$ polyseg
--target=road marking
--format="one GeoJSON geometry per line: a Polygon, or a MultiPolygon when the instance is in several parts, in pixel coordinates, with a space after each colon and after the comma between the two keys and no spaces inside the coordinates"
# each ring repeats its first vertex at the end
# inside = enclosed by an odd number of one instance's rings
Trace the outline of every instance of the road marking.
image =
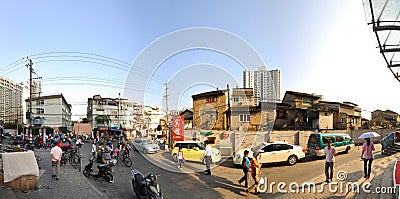
{"type": "Polygon", "coordinates": [[[39,173],[38,180],[39,182],[40,177],[43,175],[46,170],[41,169],[40,171],[39,169],[39,173]]]}
{"type": "MultiPolygon", "coordinates": [[[[83,176],[88,185],[91,186],[93,190],[99,194],[102,198],[107,198],[105,195],[94,186],[90,183],[86,176],[83,176]]],[[[83,175],[82,173],[81,175],[83,175]]]]}

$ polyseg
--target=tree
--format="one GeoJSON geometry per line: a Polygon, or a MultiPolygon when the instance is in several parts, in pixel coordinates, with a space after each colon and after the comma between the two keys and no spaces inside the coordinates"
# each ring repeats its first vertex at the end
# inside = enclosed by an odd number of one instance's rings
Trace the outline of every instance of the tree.
{"type": "Polygon", "coordinates": [[[99,123],[104,124],[105,122],[108,123],[111,121],[109,116],[107,115],[99,115],[95,117],[96,124],[97,123],[99,123]]]}

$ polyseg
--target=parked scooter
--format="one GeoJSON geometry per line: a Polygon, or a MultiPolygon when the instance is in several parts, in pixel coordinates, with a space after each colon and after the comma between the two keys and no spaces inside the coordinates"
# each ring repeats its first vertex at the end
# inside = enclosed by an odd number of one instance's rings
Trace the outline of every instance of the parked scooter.
{"type": "Polygon", "coordinates": [[[161,199],[163,198],[161,190],[159,185],[157,182],[157,177],[156,175],[152,173],[145,177],[143,175],[140,171],[136,170],[132,170],[131,172],[132,176],[132,180],[133,190],[138,198],[141,199],[153,198],[156,199],[161,199]]]}
{"type": "Polygon", "coordinates": [[[93,157],[89,159],[89,164],[84,167],[83,174],[87,177],[92,176],[97,178],[101,177],[107,180],[108,182],[113,183],[114,183],[114,176],[112,172],[112,168],[113,164],[101,164],[97,165],[98,170],[98,174],[93,171],[93,162],[95,158],[96,157],[93,157]]]}

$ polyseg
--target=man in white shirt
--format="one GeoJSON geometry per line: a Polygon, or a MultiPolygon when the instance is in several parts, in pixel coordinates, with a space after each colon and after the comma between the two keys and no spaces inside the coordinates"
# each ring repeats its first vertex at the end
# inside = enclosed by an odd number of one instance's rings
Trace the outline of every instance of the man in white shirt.
{"type": "Polygon", "coordinates": [[[211,175],[210,164],[211,166],[212,159],[211,154],[212,156],[212,148],[209,144],[208,140],[205,140],[204,143],[206,145],[205,150],[203,154],[203,161],[205,161],[206,167],[205,175],[211,175]]]}
{"type": "Polygon", "coordinates": [[[62,155],[62,150],[57,144],[57,142],[54,142],[54,146],[51,150],[52,162],[52,177],[56,177],[56,180],[59,180],[60,166],[61,159],[62,155]]]}
{"type": "Polygon", "coordinates": [[[325,167],[325,171],[326,181],[327,183],[332,182],[333,172],[333,164],[335,160],[335,156],[337,155],[336,149],[332,146],[331,147],[332,141],[333,140],[328,140],[327,145],[324,150],[326,157],[325,167]]]}

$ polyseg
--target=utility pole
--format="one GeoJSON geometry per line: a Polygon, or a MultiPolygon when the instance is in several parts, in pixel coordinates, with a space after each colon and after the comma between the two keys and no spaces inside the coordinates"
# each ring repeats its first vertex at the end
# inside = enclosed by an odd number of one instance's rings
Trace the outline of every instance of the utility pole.
{"type": "Polygon", "coordinates": [[[120,129],[121,124],[120,123],[120,94],[119,92],[118,105],[118,115],[117,113],[118,117],[117,115],[118,121],[118,126],[119,124],[118,128],[120,129]]]}
{"type": "Polygon", "coordinates": [[[166,82],[166,93],[165,97],[166,101],[166,122],[168,130],[168,145],[169,149],[172,149],[172,133],[170,128],[169,127],[169,117],[168,102],[168,82],[166,82]]]}
{"type": "Polygon", "coordinates": [[[19,135],[18,128],[18,122],[19,122],[17,118],[16,120],[16,131],[15,135],[19,135]]]}
{"type": "Polygon", "coordinates": [[[227,114],[227,130],[230,131],[231,129],[231,115],[230,100],[230,91],[229,84],[227,84],[228,96],[228,105],[227,109],[228,107],[227,114]]]}
{"type": "Polygon", "coordinates": [[[25,66],[29,67],[30,75],[30,80],[29,78],[30,85],[30,89],[29,106],[29,123],[30,121],[29,130],[29,134],[31,138],[32,136],[32,93],[33,95],[32,90],[33,90],[32,85],[33,80],[32,82],[33,67],[32,69],[33,64],[32,60],[27,57],[27,60],[30,62],[25,66]]]}
{"type": "Polygon", "coordinates": [[[168,124],[169,126],[169,117],[168,102],[168,82],[164,85],[166,85],[166,93],[165,97],[166,101],[166,119],[167,125],[169,128],[168,124]]]}

